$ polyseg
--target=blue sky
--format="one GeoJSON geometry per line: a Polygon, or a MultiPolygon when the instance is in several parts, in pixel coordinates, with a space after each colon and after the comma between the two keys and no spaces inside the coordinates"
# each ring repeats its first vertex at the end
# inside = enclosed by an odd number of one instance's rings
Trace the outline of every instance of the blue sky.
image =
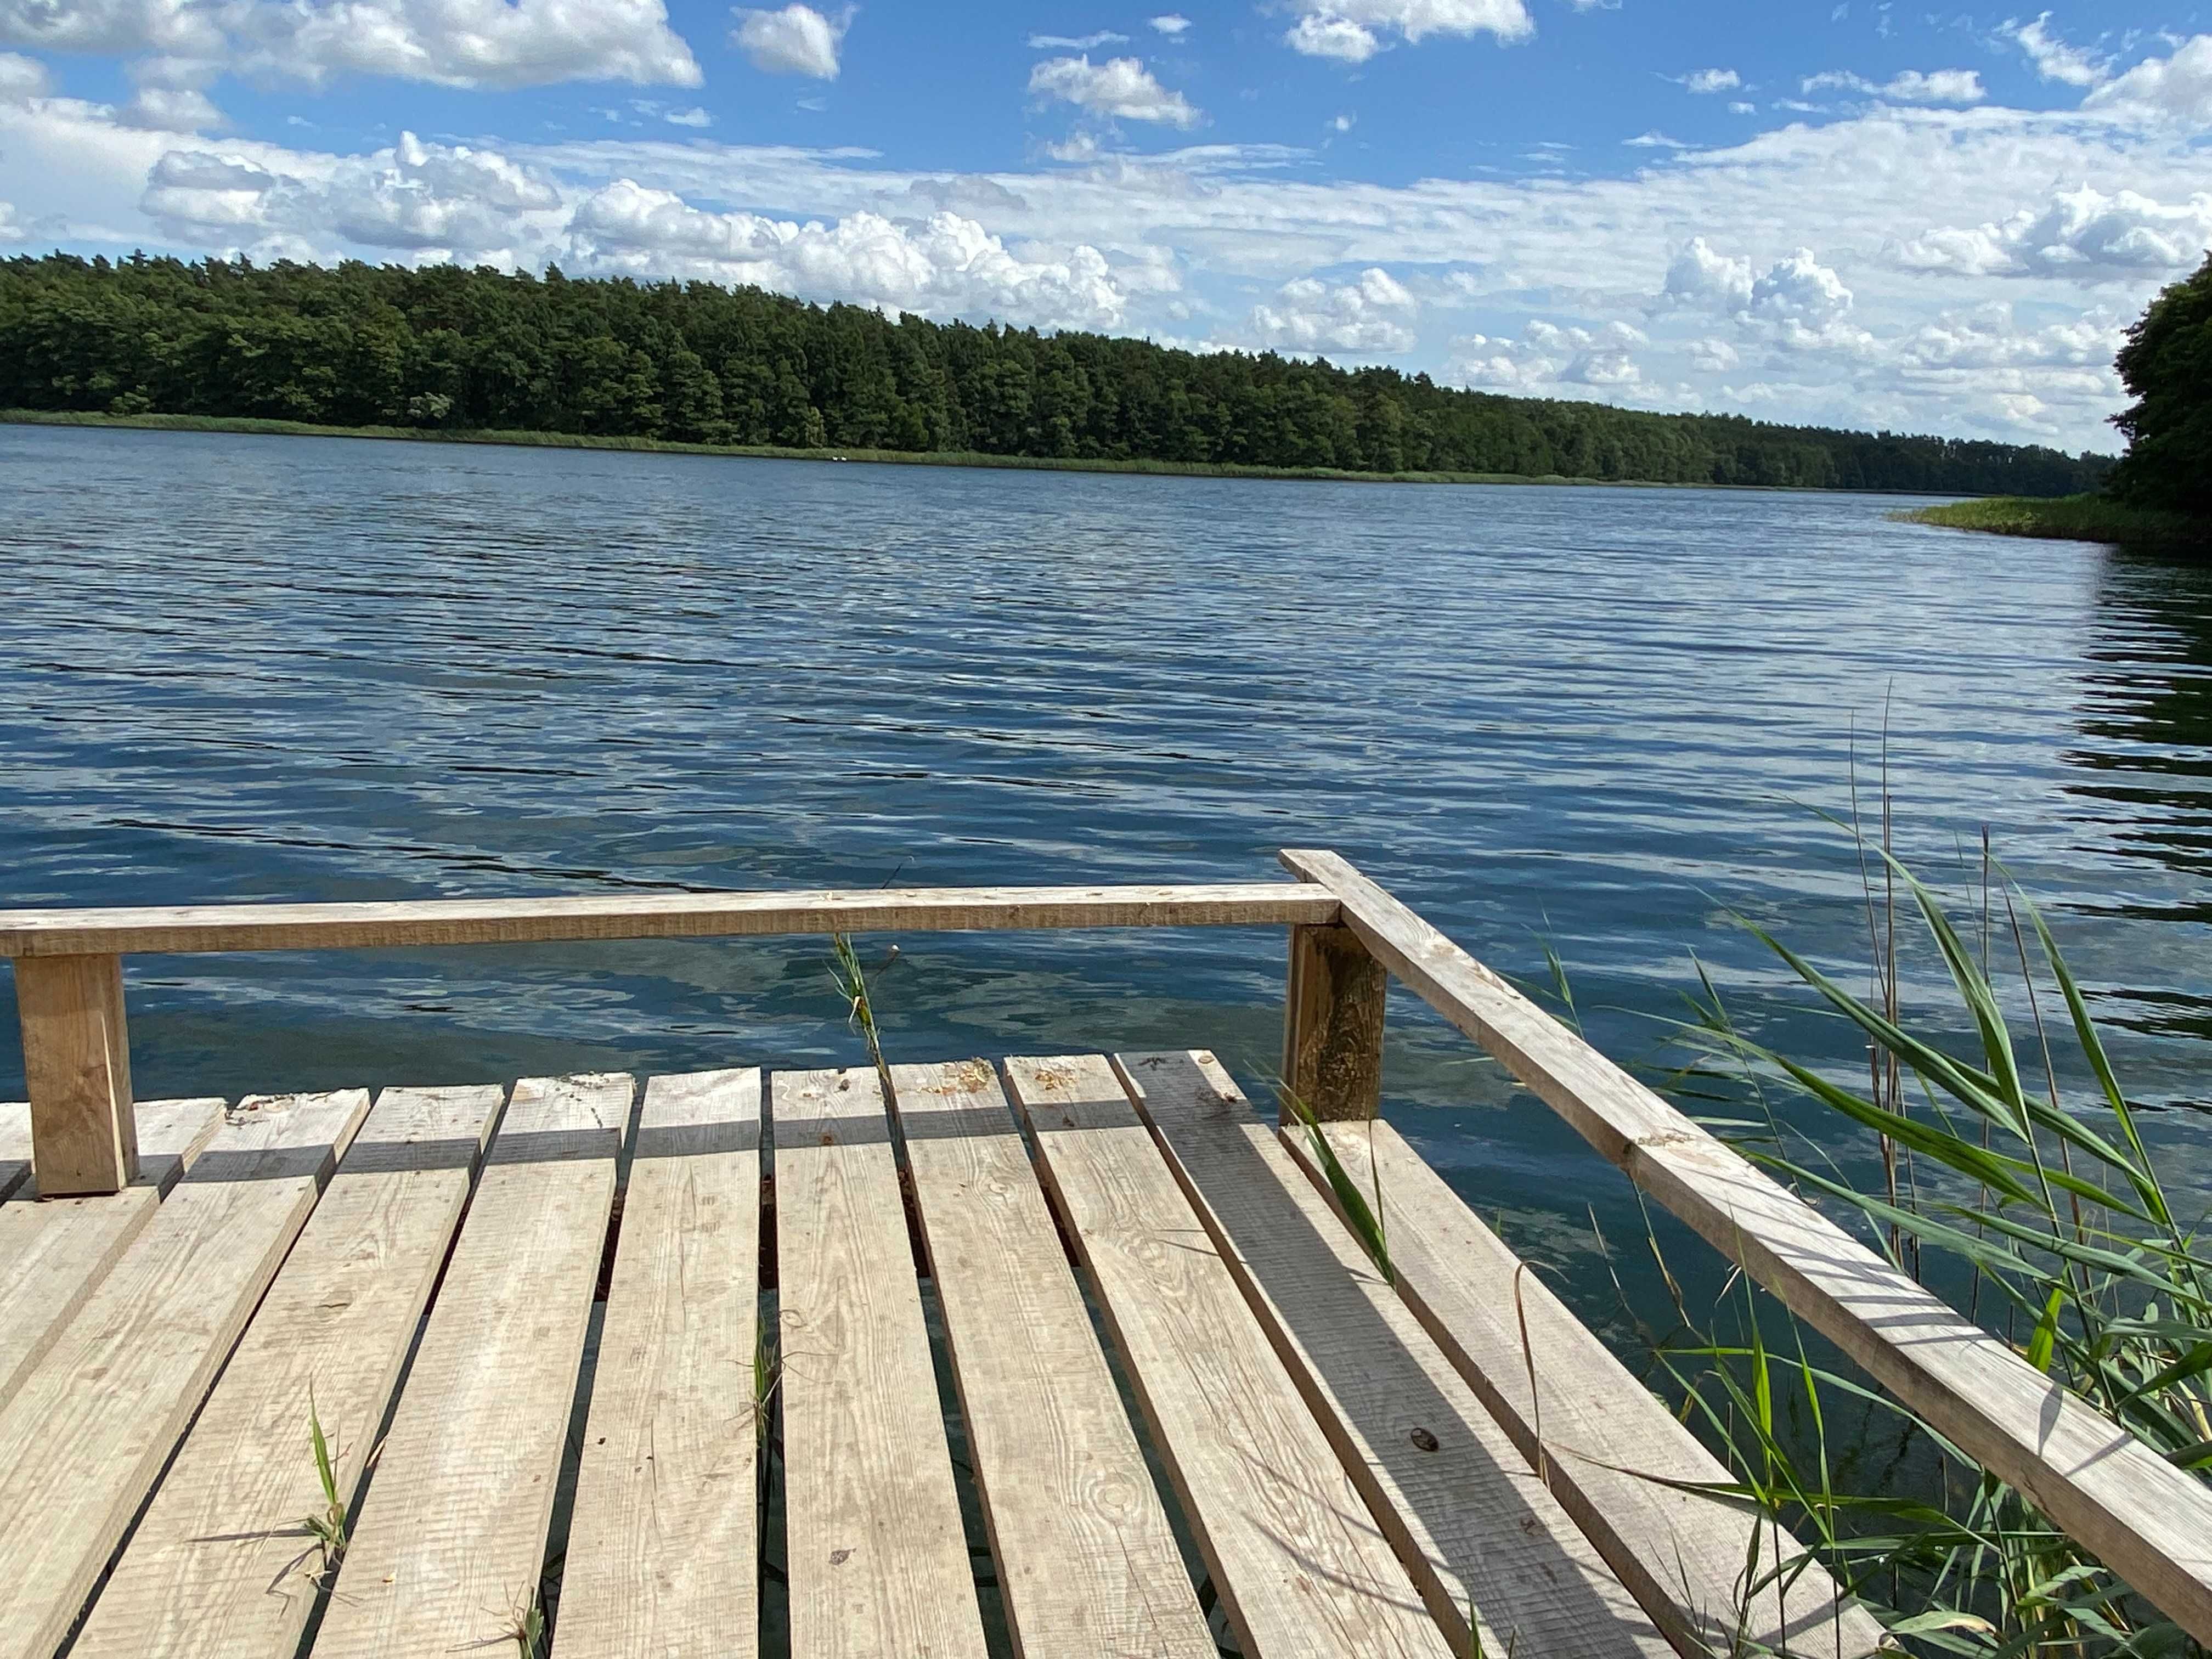
{"type": "Polygon", "coordinates": [[[1328,355],[1504,392],[2112,447],[2105,420],[2124,400],[2108,366],[2127,321],[2212,245],[2212,7],[2105,1],[2034,12],[1733,0],[1284,0],[1158,9],[1092,3],[737,7],[665,0],[0,0],[0,248],[441,260],[740,283],[926,314],[1141,334],[1181,345],[1328,355]]]}

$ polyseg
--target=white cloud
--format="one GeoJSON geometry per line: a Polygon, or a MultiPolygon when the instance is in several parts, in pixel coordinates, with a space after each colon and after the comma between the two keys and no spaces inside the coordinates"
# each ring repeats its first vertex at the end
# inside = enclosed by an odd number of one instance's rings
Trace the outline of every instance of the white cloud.
{"type": "Polygon", "coordinates": [[[1432,35],[1469,36],[1485,32],[1507,42],[1526,39],[1535,31],[1523,0],[1294,0],[1300,15],[1284,40],[1301,54],[1362,63],[1382,48],[1384,34],[1393,34],[1410,45],[1432,35]]]}
{"type": "Polygon", "coordinates": [[[1052,58],[1034,67],[1027,88],[1032,95],[1063,100],[1095,115],[1164,124],[1187,129],[1198,124],[1200,113],[1180,92],[1166,90],[1137,58],[1115,58],[1095,67],[1086,57],[1052,58]]]}
{"type": "Polygon", "coordinates": [[[1844,89],[1902,103],[1936,105],[1966,105],[1982,102],[1989,96],[1977,70],[1944,70],[1929,72],[1906,70],[1885,83],[1877,84],[1850,72],[1830,72],[1807,77],[1802,89],[1808,93],[1830,88],[1844,89]]]}
{"type": "Polygon", "coordinates": [[[1710,94],[1741,88],[1743,83],[1740,73],[1733,69],[1705,69],[1680,78],[1680,83],[1693,94],[1710,94]]]}
{"type": "Polygon", "coordinates": [[[1668,305],[1733,313],[1748,308],[1751,301],[1754,277],[1751,260],[1723,256],[1714,250],[1704,237],[1697,237],[1673,260],[1668,270],[1662,297],[1668,305]]]}
{"type": "Polygon", "coordinates": [[[688,109],[669,112],[662,118],[669,124],[693,129],[704,129],[712,126],[714,117],[707,111],[700,106],[688,109]]]}
{"type": "Polygon", "coordinates": [[[1997,31],[2000,37],[2018,46],[2027,56],[2044,80],[2086,88],[2095,86],[2109,76],[2109,63],[2081,48],[2073,46],[2051,33],[2047,27],[2051,14],[2045,12],[2028,24],[2008,21],[1997,31]]]}
{"type": "Polygon", "coordinates": [[[857,213],[834,225],[773,220],[749,213],[715,213],[693,207],[672,192],[647,189],[624,179],[594,193],[578,206],[568,231],[568,259],[580,270],[654,276],[672,273],[933,316],[989,315],[1045,327],[1112,328],[1122,321],[1127,301],[1103,254],[1080,246],[1062,260],[1021,259],[975,221],[942,211],[918,227],[897,224],[874,214],[857,213]]]}
{"type": "Polygon", "coordinates": [[[1783,322],[1799,322],[1817,331],[1841,320],[1854,307],[1855,296],[1833,270],[1820,264],[1811,250],[1802,248],[1775,264],[1753,284],[1748,309],[1752,315],[1783,322]]]}
{"type": "Polygon", "coordinates": [[[1352,130],[1357,121],[1356,113],[1344,112],[1335,116],[1327,124],[1329,130],[1339,134],[1347,133],[1352,130]]]}
{"type": "Polygon", "coordinates": [[[193,87],[141,86],[130,101],[118,113],[118,119],[126,125],[167,133],[192,134],[223,125],[222,114],[204,92],[193,87]]]}
{"type": "Polygon", "coordinates": [[[2093,92],[2083,107],[2122,116],[2170,123],[2201,132],[2212,125],[2212,34],[2200,34],[2180,45],[2169,58],[2150,58],[2093,92]]]}
{"type": "Polygon", "coordinates": [[[2212,194],[2200,193],[2184,204],[2167,205],[2125,188],[2110,197],[2085,184],[2077,190],[2057,191],[2041,208],[2022,208],[2005,221],[1967,228],[1934,228],[1889,249],[1895,262],[1910,270],[1956,271],[1973,276],[2058,276],[2094,283],[2142,275],[2177,274],[2196,266],[2212,241],[2212,194]]]}
{"type": "Polygon", "coordinates": [[[1757,106],[1754,103],[1741,101],[1731,101],[1728,106],[1729,112],[1740,116],[1753,115],[1757,113],[1757,106]]]}
{"type": "Polygon", "coordinates": [[[1149,20],[1151,27],[1160,33],[1173,38],[1179,38],[1192,27],[1191,20],[1176,14],[1169,14],[1152,17],[1149,20]]]}
{"type": "Polygon", "coordinates": [[[854,14],[849,6],[834,20],[809,6],[793,3],[777,11],[743,9],[733,13],[738,22],[731,37],[732,42],[744,51],[757,69],[768,73],[799,75],[823,80],[836,80],[840,71],[840,50],[854,14]]]}
{"type": "Polygon", "coordinates": [[[496,153],[422,142],[404,131],[393,149],[307,172],[278,172],[247,154],[172,149],[152,167],[143,208],[173,235],[225,239],[229,245],[325,249],[339,241],[435,260],[511,264],[534,255],[532,245],[556,233],[564,216],[558,188],[540,174],[496,153]]]}
{"type": "Polygon", "coordinates": [[[1455,339],[1443,374],[1447,380],[1466,386],[1550,396],[1577,387],[1617,393],[1642,384],[1644,373],[1634,354],[1652,343],[1642,331],[1618,320],[1595,330],[1539,319],[1529,321],[1520,339],[1476,334],[1455,339]]]}
{"type": "Polygon", "coordinates": [[[33,98],[45,96],[50,89],[50,79],[45,65],[38,60],[15,53],[0,52],[0,102],[21,103],[33,98]]]}
{"type": "Polygon", "coordinates": [[[698,84],[701,73],[686,45],[670,29],[662,0],[0,0],[0,44],[157,59],[156,79],[168,91],[204,85],[224,69],[254,76],[320,82],[334,72],[359,72],[462,88],[528,86],[579,80],[625,80],[639,83],[698,84]]]}
{"type": "Polygon", "coordinates": [[[1729,372],[1740,367],[1741,361],[1740,354],[1731,343],[1722,338],[1708,337],[1694,341],[1690,347],[1692,366],[1701,372],[1717,374],[1729,372]]]}
{"type": "Polygon", "coordinates": [[[1071,37],[1045,34],[1033,34],[1028,40],[1030,49],[1088,52],[1104,46],[1127,44],[1130,37],[1113,31],[1102,30],[1082,37],[1071,37]]]}
{"type": "Polygon", "coordinates": [[[1693,147],[1682,141],[1677,140],[1656,129],[1623,141],[1626,147],[1674,150],[1686,149],[1693,147]]]}
{"type": "Polygon", "coordinates": [[[1285,284],[1273,303],[1255,307],[1250,317],[1254,332],[1268,346],[1302,354],[1335,351],[1380,356],[1396,355],[1412,349],[1417,337],[1413,325],[1419,307],[1414,296],[1400,283],[1379,267],[1372,267],[1351,283],[1332,283],[1311,276],[1285,284]]]}

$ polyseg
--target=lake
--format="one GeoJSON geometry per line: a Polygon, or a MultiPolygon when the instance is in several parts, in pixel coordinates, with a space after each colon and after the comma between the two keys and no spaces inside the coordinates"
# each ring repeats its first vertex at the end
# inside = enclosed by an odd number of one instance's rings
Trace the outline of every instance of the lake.
{"type": "MultiPolygon", "coordinates": [[[[738,888],[1266,879],[1281,845],[1334,846],[1499,970],[1540,981],[1551,943],[1592,1036],[1621,1060],[1653,1060],[1702,960],[1745,1023],[1805,1060],[1863,1070],[1856,1045],[1790,986],[1738,914],[1863,983],[1867,921],[1850,842],[1820,813],[1849,815],[1853,760],[1870,811],[1886,721],[1899,848],[1965,900],[1981,830],[2054,920],[2174,1178],[2211,1191],[2212,571],[2084,545],[1985,540],[1892,523],[1896,498],[1632,489],[1377,486],[928,469],[342,441],[0,427],[1,903],[56,906],[738,888]]],[[[139,1096],[860,1060],[817,940],[137,960],[130,969],[139,1096]]],[[[1213,1046],[1258,1098],[1279,1056],[1284,948],[1279,933],[914,937],[875,983],[893,1060],[1123,1047],[1213,1046]]],[[[1394,1014],[1387,1110],[1462,1190],[1606,1323],[1612,1297],[1589,1243],[1593,1213],[1616,1241],[1639,1230],[1626,1183],[1423,1007],[1394,1014]]],[[[1907,1005],[1955,1025],[1916,944],[1907,1005]]],[[[0,1097],[22,1087],[12,1018],[0,1036],[0,1097]]]]}

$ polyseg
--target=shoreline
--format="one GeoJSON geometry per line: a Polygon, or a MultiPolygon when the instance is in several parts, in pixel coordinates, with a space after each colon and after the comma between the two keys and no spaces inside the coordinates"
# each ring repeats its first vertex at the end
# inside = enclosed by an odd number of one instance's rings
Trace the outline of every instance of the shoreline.
{"type": "Polygon", "coordinates": [[[1013,456],[971,452],[920,452],[852,448],[801,449],[774,446],[718,446],[669,440],[519,430],[337,426],[256,417],[150,414],[119,416],[86,411],[0,410],[0,425],[11,425],[308,437],[684,455],[722,459],[776,459],[1018,471],[1381,484],[1528,486],[1601,489],[1671,489],[1822,495],[1893,495],[1901,492],[1515,474],[1431,471],[1369,472],[1328,468],[1283,468],[1242,464],[1013,456]]]}
{"type": "Polygon", "coordinates": [[[2000,497],[1968,498],[1892,514],[1895,521],[1974,533],[2027,538],[2080,541],[2162,550],[2212,551],[2212,524],[2162,510],[2131,507],[2094,494],[2053,498],[2000,497]]]}

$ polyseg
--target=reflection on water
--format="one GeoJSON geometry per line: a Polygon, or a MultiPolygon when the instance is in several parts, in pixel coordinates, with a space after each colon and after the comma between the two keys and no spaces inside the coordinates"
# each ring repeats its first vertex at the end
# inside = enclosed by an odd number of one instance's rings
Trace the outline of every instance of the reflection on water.
{"type": "MultiPolygon", "coordinates": [[[[1811,1012],[1731,918],[1753,917],[1828,963],[1864,963],[1857,867],[1821,812],[1848,813],[1853,750],[1869,782],[1886,717],[1903,851],[1964,899],[1980,829],[2043,902],[2106,1016],[2130,1091],[2153,1104],[2206,1097],[2206,665],[2212,663],[2212,577],[2074,544],[1987,541],[1890,523],[1891,500],[1729,493],[1287,485],[0,428],[0,896],[15,904],[390,897],[629,888],[1255,878],[1281,845],[1335,845],[1502,970],[1540,974],[1547,938],[1569,963],[1592,1036],[1624,1060],[1651,1055],[1702,959],[1741,1019],[1809,1060],[1856,1066],[1848,1035],[1811,1012]]],[[[148,1094],[512,1077],[528,1071],[856,1060],[816,942],[665,943],[132,963],[134,1062],[148,1094]]],[[[879,993],[895,1054],[915,1059],[1123,1047],[1212,1046],[1257,1095],[1279,1047],[1283,941],[1271,933],[914,939],[879,993]]],[[[1594,1211],[1618,1238],[1638,1227],[1631,1196],[1566,1130],[1421,1009],[1395,1021],[1387,1079],[1393,1115],[1465,1192],[1566,1261],[1594,1211]]],[[[2169,1110],[2155,1126],[2177,1178],[2206,1181],[2202,1115],[2169,1110]]],[[[1926,962],[1916,965],[1916,1014],[1944,1018],[1926,962]]],[[[0,1095],[21,1087],[10,1021],[0,1038],[0,1095]]]]}

